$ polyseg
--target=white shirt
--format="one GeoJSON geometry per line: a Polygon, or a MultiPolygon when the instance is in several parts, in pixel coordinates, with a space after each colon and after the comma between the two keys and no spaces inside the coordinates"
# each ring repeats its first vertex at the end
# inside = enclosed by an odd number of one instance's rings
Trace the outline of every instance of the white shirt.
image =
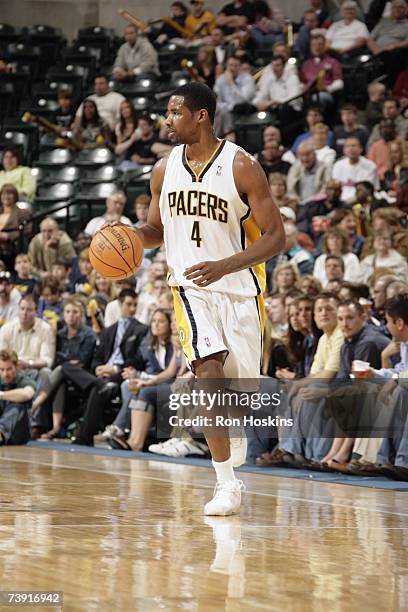
{"type": "Polygon", "coordinates": [[[255,106],[258,102],[272,100],[281,104],[294,97],[301,94],[302,88],[300,81],[296,73],[292,71],[284,72],[281,78],[277,78],[272,69],[271,69],[264,72],[259,82],[258,91],[255,97],[254,102],[255,106]]]}
{"type": "MultiPolygon", "coordinates": [[[[86,234],[93,236],[98,230],[102,228],[106,221],[105,217],[101,216],[102,217],[96,217],[90,220],[84,230],[86,234]]],[[[126,225],[133,225],[130,219],[122,215],[119,222],[126,225]]]]}
{"type": "MultiPolygon", "coordinates": [[[[362,282],[361,277],[360,263],[358,257],[352,253],[347,253],[342,255],[345,269],[344,276],[344,281],[356,283],[362,282]]],[[[321,282],[323,287],[327,286],[328,281],[325,268],[325,263],[328,255],[324,253],[317,258],[314,265],[313,276],[321,282]]]]}
{"type": "Polygon", "coordinates": [[[362,181],[368,181],[373,184],[375,190],[379,190],[379,182],[376,164],[362,156],[360,156],[359,161],[355,164],[351,164],[348,158],[344,157],[335,163],[333,167],[332,178],[341,182],[343,186],[341,200],[348,201],[354,198],[356,192],[355,187],[355,183],[362,181]]]}
{"type": "Polygon", "coordinates": [[[318,161],[322,162],[328,165],[332,165],[334,162],[336,157],[336,153],[334,149],[333,149],[327,145],[323,147],[315,150],[316,157],[318,161]]]}
{"type": "Polygon", "coordinates": [[[342,50],[350,47],[355,43],[356,39],[361,38],[367,39],[369,36],[368,30],[365,24],[360,21],[355,19],[348,26],[343,20],[333,23],[327,31],[326,34],[326,38],[332,48],[336,50],[342,50]]]}
{"type": "MultiPolygon", "coordinates": [[[[94,93],[86,98],[94,101],[97,107],[100,117],[106,121],[111,129],[113,130],[119,118],[119,111],[121,102],[125,99],[123,95],[112,91],[103,96],[98,96],[94,93]]],[[[76,113],[76,117],[81,117],[82,113],[83,103],[81,103],[76,113]]]]}
{"type": "Polygon", "coordinates": [[[26,361],[33,360],[44,360],[49,368],[52,367],[55,357],[56,337],[50,325],[38,318],[35,320],[34,325],[30,330],[23,330],[19,319],[15,318],[2,326],[0,330],[0,350],[11,349],[17,353],[19,359],[26,361]]]}

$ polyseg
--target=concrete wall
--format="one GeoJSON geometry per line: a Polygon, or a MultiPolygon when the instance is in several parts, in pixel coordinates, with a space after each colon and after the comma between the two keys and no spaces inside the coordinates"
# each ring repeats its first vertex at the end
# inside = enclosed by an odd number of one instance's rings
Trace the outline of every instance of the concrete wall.
{"type": "MultiPolygon", "coordinates": [[[[14,0],[0,0],[0,21],[18,26],[25,26],[33,24],[42,24],[57,27],[61,27],[69,40],[75,37],[78,28],[99,25],[113,28],[119,32],[123,30],[125,21],[117,15],[118,8],[125,8],[141,19],[146,20],[168,14],[168,9],[171,4],[171,0],[131,0],[14,0]]],[[[306,0],[273,0],[270,4],[279,8],[289,19],[298,20],[309,4],[306,0]]],[[[217,12],[228,1],[208,0],[206,6],[217,12]]],[[[362,0],[362,4],[368,6],[369,0],[362,0]]],[[[188,4],[188,0],[184,1],[188,4]]]]}

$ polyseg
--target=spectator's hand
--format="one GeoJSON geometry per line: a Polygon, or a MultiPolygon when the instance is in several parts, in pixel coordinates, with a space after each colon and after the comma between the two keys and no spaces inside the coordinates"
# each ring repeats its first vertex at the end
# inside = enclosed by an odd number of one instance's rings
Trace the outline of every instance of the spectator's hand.
{"type": "Polygon", "coordinates": [[[118,372],[115,366],[101,365],[96,367],[95,372],[96,376],[99,377],[108,377],[118,372]]]}
{"type": "Polygon", "coordinates": [[[131,162],[132,161],[135,163],[142,163],[142,157],[137,154],[133,154],[131,158],[131,162]]]}
{"type": "Polygon", "coordinates": [[[303,387],[299,392],[298,396],[300,400],[316,400],[321,399],[327,396],[327,389],[323,388],[318,388],[309,386],[307,387],[303,387]]]}
{"type": "Polygon", "coordinates": [[[378,400],[385,405],[388,406],[390,400],[393,392],[394,390],[397,386],[397,382],[393,380],[388,380],[382,387],[380,392],[378,395],[378,400]]]}
{"type": "Polygon", "coordinates": [[[18,368],[21,369],[28,369],[29,367],[29,365],[27,361],[20,359],[18,361],[18,368]]]}
{"type": "Polygon", "coordinates": [[[114,79],[119,81],[124,79],[126,78],[128,73],[122,68],[120,67],[115,67],[112,74],[114,79]]]}
{"type": "Polygon", "coordinates": [[[44,244],[44,246],[48,248],[52,248],[56,249],[58,247],[59,243],[59,239],[58,230],[51,235],[51,236],[44,244]]]}
{"type": "Polygon", "coordinates": [[[125,380],[127,380],[135,378],[136,372],[136,370],[132,367],[127,367],[123,369],[122,374],[122,378],[125,380]]]}
{"type": "Polygon", "coordinates": [[[393,340],[386,346],[383,350],[381,354],[382,358],[389,358],[396,354],[400,354],[400,342],[397,342],[393,340]]]}
{"type": "Polygon", "coordinates": [[[128,387],[130,392],[135,394],[139,392],[142,387],[145,386],[143,381],[139,379],[130,379],[128,383],[128,387]]]}
{"type": "Polygon", "coordinates": [[[72,360],[68,361],[69,364],[74,365],[79,365],[80,363],[80,361],[78,360],[72,360]]]}
{"type": "Polygon", "coordinates": [[[287,368],[277,368],[275,374],[276,378],[280,379],[281,380],[293,380],[295,377],[295,372],[292,371],[287,368]]]}
{"type": "Polygon", "coordinates": [[[3,241],[8,241],[9,239],[9,234],[6,232],[1,231],[0,234],[0,240],[3,241]]]}

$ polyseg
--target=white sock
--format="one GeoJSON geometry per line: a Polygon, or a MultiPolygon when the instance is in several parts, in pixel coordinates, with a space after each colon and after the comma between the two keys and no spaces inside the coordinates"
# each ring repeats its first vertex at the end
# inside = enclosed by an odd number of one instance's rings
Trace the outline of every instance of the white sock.
{"type": "Polygon", "coordinates": [[[218,482],[223,482],[228,481],[235,480],[235,477],[233,469],[232,461],[231,457],[223,462],[217,462],[213,460],[212,461],[213,466],[216,472],[218,482]]]}

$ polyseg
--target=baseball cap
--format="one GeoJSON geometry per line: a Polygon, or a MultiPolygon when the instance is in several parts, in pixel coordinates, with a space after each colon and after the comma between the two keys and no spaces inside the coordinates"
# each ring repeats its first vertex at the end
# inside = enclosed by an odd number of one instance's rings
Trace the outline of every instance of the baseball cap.
{"type": "Polygon", "coordinates": [[[279,208],[279,212],[282,213],[280,214],[289,220],[296,222],[296,215],[294,211],[290,208],[286,206],[283,206],[279,208]]]}

